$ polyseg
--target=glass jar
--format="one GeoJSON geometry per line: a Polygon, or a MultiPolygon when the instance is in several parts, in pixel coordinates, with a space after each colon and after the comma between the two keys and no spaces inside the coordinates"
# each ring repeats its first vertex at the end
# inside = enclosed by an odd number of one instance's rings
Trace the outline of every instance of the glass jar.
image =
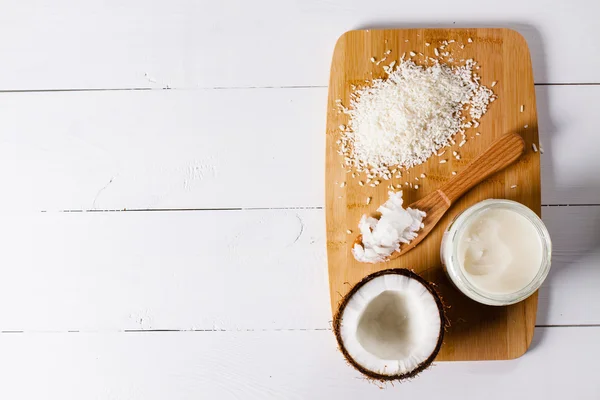
{"type": "Polygon", "coordinates": [[[548,232],[542,221],[531,209],[515,201],[500,199],[490,199],[479,202],[461,213],[449,224],[444,233],[441,246],[441,257],[442,263],[448,277],[459,290],[467,296],[476,301],[487,305],[500,306],[509,305],[522,301],[534,293],[542,284],[549,272],[551,264],[551,240],[548,232]],[[464,232],[474,218],[486,211],[495,208],[500,208],[516,212],[527,219],[533,226],[539,235],[541,246],[541,264],[534,278],[526,286],[519,290],[511,293],[489,293],[474,285],[469,279],[459,259],[458,246],[464,232]]]}

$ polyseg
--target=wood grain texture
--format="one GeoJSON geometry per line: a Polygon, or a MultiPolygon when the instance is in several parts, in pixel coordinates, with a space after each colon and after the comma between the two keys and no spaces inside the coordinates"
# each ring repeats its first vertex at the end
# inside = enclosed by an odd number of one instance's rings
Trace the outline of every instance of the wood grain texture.
{"type": "Polygon", "coordinates": [[[188,329],[221,330],[326,328],[329,320],[323,221],[322,210],[256,210],[240,211],[124,212],[3,214],[0,229],[0,241],[11,244],[0,253],[0,262],[7,269],[6,279],[0,280],[0,331],[111,330],[188,329]]]}
{"type": "Polygon", "coordinates": [[[600,5],[591,0],[574,0],[569,2],[534,0],[527,2],[516,0],[483,3],[476,0],[432,0],[427,5],[386,0],[310,0],[202,1],[180,0],[153,0],[103,1],[100,5],[76,0],[3,0],[0,18],[0,37],[11,39],[0,41],[0,54],[4,55],[0,68],[0,90],[167,87],[175,88],[220,87],[263,87],[327,85],[330,55],[336,38],[347,30],[392,24],[396,27],[426,26],[435,27],[492,27],[503,26],[515,28],[531,43],[536,83],[600,82],[600,73],[596,39],[600,29],[596,21],[600,5]],[[565,56],[565,49],[578,57],[577,63],[565,56]]]}
{"type": "Polygon", "coordinates": [[[505,198],[521,202],[539,214],[541,210],[539,153],[531,151],[531,143],[538,143],[536,104],[530,57],[525,39],[516,32],[506,29],[467,29],[463,30],[431,29],[409,29],[405,30],[350,31],[339,38],[333,57],[329,89],[326,158],[326,206],[329,277],[332,310],[335,310],[340,299],[352,285],[368,274],[384,268],[401,267],[412,269],[437,285],[446,304],[451,325],[437,360],[471,360],[512,359],[524,354],[532,340],[537,308],[537,293],[520,303],[507,307],[490,307],[476,303],[460,293],[446,278],[440,265],[439,250],[442,232],[456,214],[479,201],[489,198],[505,198]],[[490,87],[493,80],[499,83],[492,89],[499,96],[482,119],[479,128],[467,130],[468,141],[463,147],[455,146],[447,151],[459,151],[461,160],[446,156],[448,163],[440,164],[437,156],[405,172],[400,180],[394,179],[392,183],[412,182],[423,173],[428,177],[419,182],[420,190],[404,190],[405,203],[410,204],[437,189],[450,179],[452,171],[460,171],[502,135],[511,132],[519,133],[526,142],[526,152],[517,163],[487,179],[459,200],[421,244],[416,249],[397,259],[387,263],[371,265],[357,262],[351,254],[352,237],[345,231],[355,230],[361,214],[372,212],[387,199],[387,183],[374,188],[358,185],[358,179],[351,179],[342,164],[343,158],[337,154],[338,125],[347,124],[347,115],[337,112],[336,99],[347,105],[352,85],[360,85],[363,80],[385,76],[383,70],[369,60],[373,56],[380,59],[388,48],[393,52],[388,58],[389,62],[410,51],[420,52],[433,57],[434,49],[442,40],[452,40],[466,45],[463,51],[456,47],[452,52],[453,58],[474,58],[482,68],[478,72],[484,85],[490,87]],[[374,198],[370,205],[365,204],[367,196],[374,198]],[[339,181],[348,183],[342,188],[339,181]],[[510,189],[515,184],[520,190],[510,189]]]}
{"type": "MultiPolygon", "coordinates": [[[[525,149],[525,143],[523,139],[519,134],[513,133],[507,133],[500,136],[486,148],[459,173],[451,178],[438,189],[449,202],[450,206],[466,193],[480,183],[494,174],[505,169],[516,161],[522,156],[525,149]]],[[[426,196],[416,202],[415,205],[419,205],[426,196]]]]}
{"type": "MultiPolygon", "coordinates": [[[[0,199],[0,208],[18,210],[162,209],[276,207],[322,207],[325,199],[323,165],[312,160],[324,159],[323,133],[327,92],[325,88],[289,89],[124,91],[30,93],[0,93],[0,178],[4,191],[0,199]],[[272,190],[273,182],[277,182],[277,190],[272,190]]],[[[600,139],[597,133],[596,105],[590,98],[600,97],[600,86],[536,86],[540,131],[540,143],[545,151],[542,157],[542,204],[596,204],[600,203],[600,139]]]]}
{"type": "Polygon", "coordinates": [[[195,400],[200,399],[243,400],[314,400],[337,399],[360,400],[434,399],[444,397],[449,399],[480,400],[485,392],[485,400],[499,400],[528,398],[555,400],[574,397],[573,383],[577,384],[576,400],[597,400],[600,395],[600,382],[597,378],[594,355],[600,353],[600,327],[538,328],[531,351],[517,361],[497,361],[481,363],[438,363],[414,380],[383,388],[366,380],[347,365],[336,347],[331,331],[177,332],[14,334],[0,334],[0,372],[3,377],[0,398],[15,400],[48,399],[74,400],[89,399],[114,400],[195,400]],[[557,368],[558,360],[570,368],[557,368]]]}
{"type": "MultiPolygon", "coordinates": [[[[498,2],[432,0],[428,4],[378,0],[270,0],[242,1],[142,0],[87,2],[76,0],[0,0],[0,178],[3,193],[0,197],[3,278],[0,282],[0,330],[23,330],[27,333],[0,333],[0,399],[269,399],[346,399],[449,398],[499,400],[523,398],[598,400],[600,392],[593,356],[599,352],[598,328],[537,328],[531,351],[515,362],[440,363],[415,381],[383,391],[359,378],[342,360],[331,332],[306,330],[329,328],[329,315],[323,209],[180,212],[38,213],[45,210],[323,207],[324,199],[322,161],[329,61],[336,37],[349,29],[381,26],[503,26],[516,28],[529,41],[536,83],[600,83],[597,17],[600,3],[587,0],[560,2],[509,0],[498,2]],[[91,88],[167,88],[195,90],[68,91],[91,88]],[[150,329],[205,329],[211,332],[146,332],[150,329]],[[65,92],[26,92],[58,88],[65,92]],[[67,330],[97,332],[91,334],[71,333],[67,330]],[[556,369],[557,360],[570,368],[556,369]]],[[[545,204],[599,204],[600,195],[600,145],[597,117],[599,86],[536,86],[541,139],[545,152],[542,161],[542,199],[545,204]]],[[[600,324],[600,207],[543,207],[543,218],[555,240],[553,267],[541,291],[537,324],[600,324]]]]}
{"type": "Polygon", "coordinates": [[[514,162],[523,155],[525,143],[519,134],[508,133],[501,136],[471,162],[459,173],[451,178],[439,188],[422,197],[407,207],[424,211],[427,215],[423,220],[423,228],[419,230],[419,235],[409,243],[401,246],[400,251],[396,251],[390,256],[390,260],[398,258],[419,245],[436,226],[446,213],[457,200],[475,186],[514,162]]]}
{"type": "Polygon", "coordinates": [[[6,193],[0,199],[0,209],[53,211],[60,210],[210,208],[313,207],[323,205],[323,172],[320,164],[307,162],[311,158],[324,159],[322,130],[325,120],[326,89],[273,90],[269,89],[241,90],[203,90],[0,93],[0,177],[6,193]]]}
{"type": "MultiPolygon", "coordinates": [[[[6,244],[0,254],[0,265],[4,266],[4,279],[0,280],[0,331],[50,332],[63,331],[109,331],[166,329],[239,330],[330,329],[331,314],[328,289],[324,210],[297,210],[43,213],[20,214],[12,212],[1,215],[0,240],[6,244]],[[210,226],[219,226],[219,230],[205,229],[210,226]]],[[[600,324],[600,207],[543,207],[542,216],[554,241],[552,270],[541,289],[537,325],[554,325],[600,324]]]]}
{"type": "Polygon", "coordinates": [[[537,325],[600,325],[598,318],[590,318],[591,314],[600,316],[600,301],[595,299],[600,296],[597,288],[600,287],[600,206],[578,206],[576,207],[543,207],[542,214],[543,220],[550,232],[553,243],[552,266],[548,277],[540,290],[539,307],[537,318],[537,325]]]}

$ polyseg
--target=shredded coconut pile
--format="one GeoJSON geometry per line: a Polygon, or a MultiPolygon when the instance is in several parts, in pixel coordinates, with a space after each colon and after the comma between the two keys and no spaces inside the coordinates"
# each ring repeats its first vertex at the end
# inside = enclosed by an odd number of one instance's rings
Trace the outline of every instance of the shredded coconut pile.
{"type": "Polygon", "coordinates": [[[403,206],[402,191],[394,193],[390,191],[388,200],[376,210],[381,214],[380,220],[375,218],[363,215],[359,223],[359,229],[362,235],[362,244],[355,244],[352,250],[354,256],[359,262],[376,263],[386,261],[393,252],[399,250],[401,243],[409,243],[419,234],[417,233],[423,226],[423,220],[426,215],[422,210],[408,208],[404,210],[403,206]]]}
{"type": "Polygon", "coordinates": [[[467,60],[463,66],[451,67],[436,61],[429,67],[419,66],[412,61],[402,59],[394,70],[395,62],[385,68],[389,78],[373,80],[371,86],[359,89],[352,93],[349,107],[341,107],[343,112],[350,116],[348,126],[341,126],[340,153],[344,155],[346,164],[360,171],[367,171],[371,176],[391,179],[390,169],[396,166],[407,168],[423,163],[439,149],[448,145],[456,133],[464,133],[466,128],[478,125],[489,104],[495,97],[491,90],[479,84],[479,76],[473,72],[476,64],[473,60],[467,60]],[[467,109],[469,118],[462,111],[467,109]]]}

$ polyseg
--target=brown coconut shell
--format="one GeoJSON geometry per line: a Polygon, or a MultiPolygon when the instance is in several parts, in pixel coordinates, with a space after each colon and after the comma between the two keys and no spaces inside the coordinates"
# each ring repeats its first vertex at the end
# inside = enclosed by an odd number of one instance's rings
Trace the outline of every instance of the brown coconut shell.
{"type": "Polygon", "coordinates": [[[370,379],[383,382],[396,381],[400,381],[414,377],[430,366],[437,356],[442,346],[447,319],[445,315],[443,302],[431,283],[430,283],[417,274],[407,269],[399,268],[392,268],[379,271],[367,276],[351,288],[341,301],[335,314],[333,320],[333,330],[340,350],[347,361],[357,370],[370,379]],[[413,370],[402,374],[388,375],[378,373],[368,370],[354,360],[345,347],[341,335],[341,322],[344,310],[352,296],[364,285],[375,278],[389,274],[393,274],[402,275],[416,280],[420,283],[432,294],[438,308],[441,324],[437,344],[430,356],[417,367],[413,370]]]}

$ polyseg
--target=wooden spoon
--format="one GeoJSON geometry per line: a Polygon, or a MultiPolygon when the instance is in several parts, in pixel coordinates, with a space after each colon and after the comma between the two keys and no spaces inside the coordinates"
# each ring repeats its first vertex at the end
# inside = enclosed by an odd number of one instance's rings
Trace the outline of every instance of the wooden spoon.
{"type": "MultiPolygon", "coordinates": [[[[509,133],[499,138],[484,152],[475,159],[461,172],[443,184],[440,188],[411,204],[407,207],[424,211],[426,215],[423,221],[424,227],[418,232],[418,236],[408,244],[402,244],[400,250],[393,253],[388,260],[394,259],[411,250],[427,236],[455,201],[472,188],[491,175],[503,169],[513,163],[523,154],[525,147],[524,141],[520,135],[515,133],[509,133]]],[[[354,242],[362,245],[362,234],[354,242]]]]}

